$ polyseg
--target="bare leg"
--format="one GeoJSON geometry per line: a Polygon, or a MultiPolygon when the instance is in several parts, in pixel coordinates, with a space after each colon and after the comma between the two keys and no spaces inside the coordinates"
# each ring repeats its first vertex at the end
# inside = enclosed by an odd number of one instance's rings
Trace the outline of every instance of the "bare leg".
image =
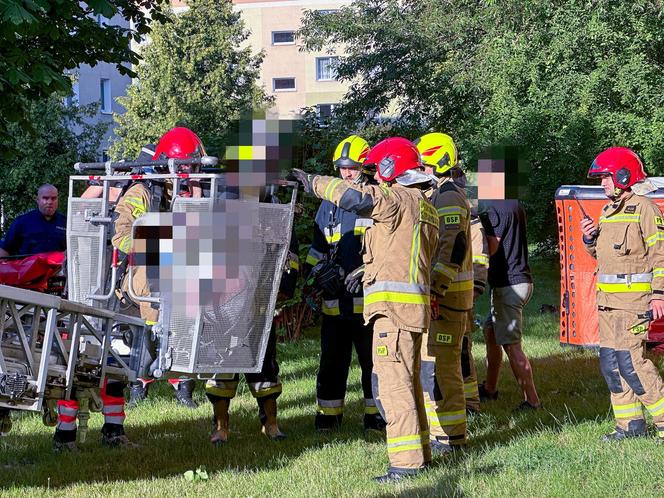
{"type": "Polygon", "coordinates": [[[509,359],[512,371],[516,379],[524,394],[524,398],[533,406],[539,406],[540,402],[534,383],[532,369],[528,359],[525,354],[520,343],[505,345],[503,346],[509,359]]]}
{"type": "Polygon", "coordinates": [[[493,327],[491,324],[484,327],[484,333],[487,355],[487,366],[486,379],[484,383],[485,389],[490,393],[494,393],[497,389],[497,385],[502,362],[502,348],[497,344],[493,327]]]}

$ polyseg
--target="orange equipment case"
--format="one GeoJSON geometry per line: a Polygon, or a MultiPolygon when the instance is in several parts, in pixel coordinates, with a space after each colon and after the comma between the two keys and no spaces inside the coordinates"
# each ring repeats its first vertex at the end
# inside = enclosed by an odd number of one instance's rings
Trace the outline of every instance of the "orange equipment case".
{"type": "MultiPolygon", "coordinates": [[[[595,292],[596,284],[596,260],[587,253],[584,247],[580,225],[584,215],[579,205],[583,205],[583,209],[597,224],[602,208],[608,201],[601,186],[563,185],[557,189],[555,199],[558,225],[561,279],[560,344],[587,347],[599,347],[598,319],[595,292]]],[[[664,208],[664,178],[649,178],[659,189],[648,195],[659,205],[660,209],[664,208]]],[[[652,323],[649,332],[649,340],[656,342],[664,341],[664,319],[652,323]]]]}

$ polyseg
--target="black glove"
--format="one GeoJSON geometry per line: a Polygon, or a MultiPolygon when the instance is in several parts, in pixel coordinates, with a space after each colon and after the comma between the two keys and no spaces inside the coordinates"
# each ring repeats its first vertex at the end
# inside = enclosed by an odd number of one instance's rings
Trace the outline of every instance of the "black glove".
{"type": "Polygon", "coordinates": [[[303,185],[303,189],[305,193],[312,193],[312,188],[313,180],[317,175],[307,173],[302,170],[295,168],[291,169],[291,175],[298,181],[303,185]]]}
{"type": "Polygon", "coordinates": [[[312,270],[310,279],[313,279],[314,285],[321,290],[322,290],[327,298],[335,298],[339,297],[343,289],[343,285],[345,273],[342,267],[336,263],[325,260],[317,264],[312,270]]]}
{"type": "Polygon", "coordinates": [[[346,289],[349,293],[354,294],[358,293],[362,287],[362,280],[365,270],[365,266],[363,265],[354,270],[346,277],[345,282],[346,289]]]}

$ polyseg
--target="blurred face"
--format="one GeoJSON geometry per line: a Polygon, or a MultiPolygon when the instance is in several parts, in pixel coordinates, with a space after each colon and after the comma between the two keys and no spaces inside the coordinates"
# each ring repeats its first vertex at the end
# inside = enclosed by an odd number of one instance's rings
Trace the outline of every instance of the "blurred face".
{"type": "Polygon", "coordinates": [[[346,168],[340,167],[339,169],[340,175],[342,179],[348,182],[352,182],[357,179],[361,172],[359,169],[351,168],[346,168]]]}
{"type": "Polygon", "coordinates": [[[607,174],[608,175],[602,175],[601,180],[601,186],[603,187],[605,195],[608,197],[614,197],[615,185],[613,181],[612,176],[607,174]]]}
{"type": "Polygon", "coordinates": [[[505,174],[500,172],[478,172],[477,177],[478,199],[499,200],[505,199],[505,174]]]}
{"type": "Polygon", "coordinates": [[[51,186],[43,187],[38,192],[37,202],[38,208],[41,214],[48,219],[53,217],[58,207],[58,192],[56,188],[51,186]]]}
{"type": "Polygon", "coordinates": [[[425,164],[424,167],[424,173],[428,175],[432,175],[434,174],[434,170],[433,167],[425,164]]]}

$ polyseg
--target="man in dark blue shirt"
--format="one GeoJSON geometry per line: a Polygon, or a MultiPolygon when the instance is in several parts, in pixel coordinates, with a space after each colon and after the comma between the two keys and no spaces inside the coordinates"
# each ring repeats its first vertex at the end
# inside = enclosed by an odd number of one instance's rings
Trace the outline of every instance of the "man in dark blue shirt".
{"type": "Polygon", "coordinates": [[[58,205],[58,191],[53,185],[45,184],[38,189],[37,200],[37,209],[28,212],[16,218],[10,227],[5,236],[0,242],[0,257],[15,255],[28,255],[46,252],[66,250],[66,217],[57,211],[58,205]]]}

